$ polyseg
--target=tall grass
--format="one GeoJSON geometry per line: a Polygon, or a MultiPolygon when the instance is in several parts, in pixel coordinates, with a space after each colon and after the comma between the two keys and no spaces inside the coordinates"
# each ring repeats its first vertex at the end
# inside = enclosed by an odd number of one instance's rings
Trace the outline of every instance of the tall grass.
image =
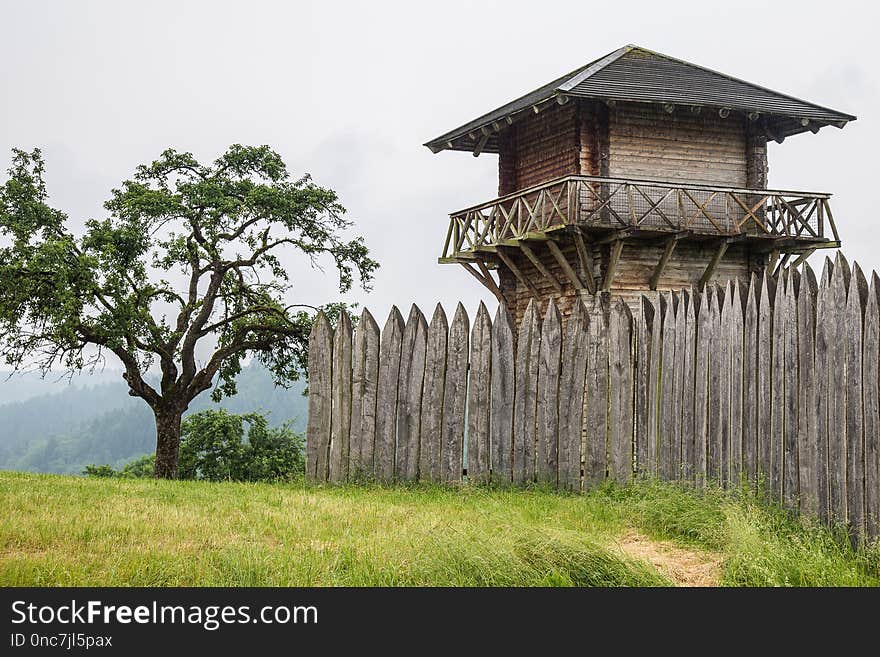
{"type": "Polygon", "coordinates": [[[465,486],[458,489],[425,486],[387,487],[372,484],[316,488],[300,484],[260,484],[106,480],[0,472],[0,585],[254,585],[648,586],[673,584],[671,580],[648,563],[624,556],[615,543],[633,531],[701,553],[721,556],[720,585],[879,585],[878,548],[856,553],[829,530],[796,521],[745,496],[731,496],[715,489],[700,494],[669,484],[642,482],[623,488],[608,486],[580,496],[541,490],[506,490],[465,486]]]}

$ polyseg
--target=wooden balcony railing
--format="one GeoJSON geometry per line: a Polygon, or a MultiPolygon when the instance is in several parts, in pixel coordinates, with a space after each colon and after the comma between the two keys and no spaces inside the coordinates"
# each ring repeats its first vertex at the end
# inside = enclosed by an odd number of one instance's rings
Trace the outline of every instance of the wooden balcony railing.
{"type": "Polygon", "coordinates": [[[670,232],[690,231],[695,234],[725,236],[750,235],[817,243],[840,240],[829,205],[830,194],[771,190],[756,190],[676,183],[581,176],[567,176],[452,213],[441,259],[452,258],[462,254],[520,239],[566,226],[670,232]]]}

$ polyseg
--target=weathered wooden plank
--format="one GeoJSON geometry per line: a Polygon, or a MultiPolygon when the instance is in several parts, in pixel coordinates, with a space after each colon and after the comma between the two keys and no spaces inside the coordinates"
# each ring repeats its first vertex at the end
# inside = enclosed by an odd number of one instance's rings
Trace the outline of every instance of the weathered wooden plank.
{"type": "Polygon", "coordinates": [[[759,282],[753,273],[747,290],[744,317],[743,359],[743,408],[742,431],[742,463],[744,479],[750,486],[755,486],[757,479],[757,417],[758,391],[757,387],[758,347],[758,308],[759,282]]]}
{"type": "Polygon", "coordinates": [[[785,289],[785,338],[784,343],[785,355],[784,359],[785,381],[783,455],[783,500],[786,507],[796,511],[799,507],[799,497],[798,432],[799,408],[798,373],[797,295],[800,285],[800,274],[796,269],[790,268],[787,271],[787,279],[785,289]]]}
{"type": "Polygon", "coordinates": [[[717,335],[718,361],[718,386],[719,398],[717,412],[714,416],[720,444],[719,478],[722,486],[728,487],[730,480],[731,446],[731,381],[734,366],[731,361],[731,334],[732,330],[731,308],[733,289],[732,283],[728,280],[723,293],[718,316],[717,335]]]}
{"type": "Polygon", "coordinates": [[[869,541],[880,537],[880,280],[876,273],[872,273],[866,309],[863,348],[864,419],[865,443],[865,500],[866,534],[869,541]]]}
{"type": "Polygon", "coordinates": [[[394,479],[395,469],[396,434],[398,398],[400,387],[400,371],[402,339],[404,331],[404,321],[397,307],[393,306],[382,331],[380,340],[376,422],[375,475],[380,482],[390,482],[394,479]]]}
{"type": "Polygon", "coordinates": [[[636,368],[634,394],[635,431],[634,446],[634,458],[636,472],[642,476],[650,473],[647,444],[650,433],[649,420],[651,413],[649,409],[652,404],[656,405],[656,399],[649,396],[652,353],[655,309],[653,305],[645,295],[640,298],[639,318],[635,325],[636,336],[635,361],[636,368]]]}
{"type": "Polygon", "coordinates": [[[725,352],[722,348],[721,321],[721,314],[723,302],[723,293],[718,286],[712,286],[709,291],[708,349],[707,362],[709,370],[707,384],[707,444],[706,475],[708,479],[718,483],[722,482],[722,424],[727,425],[727,418],[722,419],[722,370],[729,371],[729,364],[723,362],[725,352]]]}
{"type": "Polygon", "coordinates": [[[397,445],[395,469],[396,479],[403,481],[414,481],[418,478],[420,425],[422,404],[422,395],[426,363],[428,325],[419,307],[413,304],[408,317],[402,338],[397,421],[397,445]]]}
{"type": "Polygon", "coordinates": [[[630,309],[623,299],[618,298],[612,303],[609,327],[609,472],[614,481],[619,484],[628,483],[632,477],[633,467],[633,385],[632,326],[633,320],[630,309]]]}
{"type": "Polygon", "coordinates": [[[445,385],[442,422],[440,434],[440,479],[445,483],[456,483],[461,481],[463,475],[466,410],[468,386],[469,342],[470,325],[468,316],[463,305],[458,303],[448,335],[445,385]]]}
{"type": "MultiPolygon", "coordinates": [[[[816,465],[817,479],[817,509],[820,519],[827,522],[830,518],[829,465],[829,414],[832,392],[840,384],[832,378],[840,373],[832,374],[829,370],[829,342],[835,338],[834,332],[838,320],[831,302],[831,279],[833,268],[831,260],[826,256],[816,298],[816,341],[815,364],[817,377],[817,408],[818,412],[816,465]]],[[[838,434],[836,428],[833,435],[838,434]]]]}
{"type": "Polygon", "coordinates": [[[687,344],[687,319],[691,311],[692,296],[688,289],[674,294],[675,316],[675,328],[674,363],[672,397],[664,401],[671,406],[673,419],[671,440],[672,446],[672,478],[687,478],[689,469],[688,463],[692,449],[687,445],[689,433],[685,418],[686,391],[686,371],[689,348],[687,344]]]}
{"type": "Polygon", "coordinates": [[[678,458],[677,454],[678,444],[674,442],[675,430],[674,406],[668,401],[674,398],[674,376],[676,361],[675,353],[676,339],[676,307],[678,303],[678,298],[670,293],[665,293],[665,311],[663,316],[661,352],[658,431],[657,449],[658,473],[663,480],[671,480],[677,477],[678,458]]]}
{"type": "Polygon", "coordinates": [[[694,403],[694,413],[693,417],[694,435],[693,481],[700,487],[705,485],[707,475],[708,435],[708,428],[707,424],[708,412],[709,347],[711,338],[711,293],[707,290],[699,297],[699,303],[696,307],[697,317],[697,326],[695,364],[694,403]]]}
{"type": "Polygon", "coordinates": [[[441,465],[440,461],[441,441],[441,428],[443,419],[444,397],[446,386],[446,377],[448,334],[448,321],[444,310],[438,302],[428,327],[424,377],[422,389],[421,415],[419,433],[418,466],[418,478],[423,481],[436,483],[441,481],[441,465]]]}
{"type": "Polygon", "coordinates": [[[332,402],[329,471],[329,481],[337,484],[348,480],[349,447],[352,394],[352,328],[350,319],[347,313],[341,312],[334,334],[332,384],[332,402]]]}
{"type": "Polygon", "coordinates": [[[312,482],[325,482],[328,474],[332,397],[332,358],[333,330],[325,314],[320,310],[313,323],[309,339],[308,373],[309,377],[309,405],[306,435],[306,480],[312,482]]]}
{"type": "Polygon", "coordinates": [[[530,301],[521,321],[517,343],[515,401],[514,406],[513,445],[513,482],[518,486],[534,480],[536,435],[537,388],[540,354],[540,339],[541,331],[537,307],[534,301],[530,301]]]}
{"type": "Polygon", "coordinates": [[[505,307],[499,306],[492,327],[491,405],[490,410],[490,458],[492,466],[491,479],[494,484],[510,484],[512,475],[513,439],[516,370],[515,364],[513,320],[505,307]]]}
{"type": "Polygon", "coordinates": [[[589,316],[582,302],[578,299],[574,304],[566,323],[562,348],[562,365],[560,373],[559,398],[560,419],[559,424],[559,436],[558,471],[559,487],[564,490],[577,491],[581,490],[581,479],[582,457],[581,451],[584,421],[583,415],[585,392],[585,384],[588,344],[589,316]]]}
{"type": "Polygon", "coordinates": [[[608,427],[608,340],[610,301],[610,295],[606,293],[598,293],[590,313],[588,336],[588,349],[586,379],[586,426],[584,464],[584,488],[588,489],[602,483],[606,475],[608,427]]]}
{"type": "Polygon", "coordinates": [[[739,281],[735,281],[732,288],[732,296],[728,306],[729,318],[725,323],[729,326],[729,341],[731,372],[730,385],[730,482],[733,487],[738,487],[742,485],[743,477],[743,389],[744,353],[743,339],[744,331],[743,302],[742,292],[739,281]]]}
{"type": "Polygon", "coordinates": [[[541,328],[537,392],[537,408],[536,412],[537,434],[536,464],[535,473],[537,482],[556,486],[558,481],[559,396],[561,351],[562,343],[562,320],[555,301],[550,298],[541,328]]]}
{"type": "Polygon", "coordinates": [[[861,542],[865,534],[865,494],[864,483],[865,465],[862,356],[863,322],[867,292],[867,282],[858,264],[853,263],[845,311],[844,328],[845,355],[846,429],[846,473],[845,477],[847,517],[849,532],[854,544],[861,542]]]}
{"type": "Polygon", "coordinates": [[[798,478],[800,511],[805,514],[815,515],[818,508],[817,435],[818,412],[816,358],[816,299],[817,285],[814,273],[808,264],[804,263],[800,287],[797,294],[797,338],[798,342],[797,381],[799,414],[797,425],[798,447],[798,478]]]}
{"type": "Polygon", "coordinates": [[[772,316],[774,287],[772,279],[766,273],[761,277],[758,303],[757,366],[756,432],[757,446],[757,476],[759,489],[764,495],[768,495],[771,482],[772,442],[772,427],[771,423],[772,403],[771,369],[772,365],[772,316]]]}
{"type": "Polygon", "coordinates": [[[648,396],[651,401],[648,407],[648,433],[646,450],[648,473],[653,476],[659,476],[658,445],[660,430],[660,420],[661,408],[659,403],[661,387],[661,370],[663,335],[663,319],[665,315],[667,305],[666,296],[658,296],[654,322],[651,339],[651,354],[649,370],[648,396]]]}
{"type": "Polygon", "coordinates": [[[832,519],[837,523],[846,523],[846,388],[843,376],[846,365],[846,334],[844,320],[846,309],[848,269],[844,269],[843,259],[838,254],[832,275],[829,291],[828,314],[824,321],[833,323],[828,334],[828,350],[829,398],[828,421],[829,471],[829,505],[832,519]]]}
{"type": "Polygon", "coordinates": [[[783,477],[783,441],[785,429],[785,415],[784,408],[787,371],[785,361],[785,344],[788,327],[787,321],[788,311],[785,295],[785,276],[781,274],[770,284],[775,283],[774,303],[771,311],[772,315],[771,338],[772,345],[770,378],[771,394],[769,448],[770,455],[769,472],[765,484],[771,500],[782,501],[783,477]]]}
{"type": "MultiPolygon", "coordinates": [[[[681,410],[681,452],[680,456],[681,466],[676,475],[685,481],[693,481],[696,462],[696,439],[695,408],[697,364],[697,325],[698,321],[697,314],[703,294],[692,290],[684,290],[682,294],[684,314],[684,350],[683,354],[676,353],[676,361],[681,364],[682,371],[681,410]]],[[[679,311],[683,310],[681,305],[679,311]]]]}
{"type": "Polygon", "coordinates": [[[365,308],[362,312],[354,333],[353,352],[351,426],[350,433],[349,476],[356,479],[373,478],[375,474],[374,465],[374,451],[375,447],[380,335],[379,327],[370,312],[365,308]]]}
{"type": "Polygon", "coordinates": [[[470,349],[470,372],[467,403],[467,465],[467,477],[470,482],[487,483],[490,479],[491,466],[490,457],[490,418],[491,396],[492,346],[492,323],[485,305],[481,302],[479,306],[471,332],[470,349]]]}

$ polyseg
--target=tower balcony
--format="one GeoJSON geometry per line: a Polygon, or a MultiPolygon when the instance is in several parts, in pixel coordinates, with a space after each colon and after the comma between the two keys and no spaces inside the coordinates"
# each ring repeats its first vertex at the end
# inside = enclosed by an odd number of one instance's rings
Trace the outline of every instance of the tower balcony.
{"type": "Polygon", "coordinates": [[[715,242],[723,246],[736,242],[744,242],[755,252],[804,258],[818,248],[837,248],[841,244],[829,203],[831,193],[735,188],[718,186],[576,175],[569,175],[452,213],[441,257],[440,263],[495,262],[495,256],[504,260],[503,247],[518,247],[524,242],[554,240],[568,235],[597,244],[633,239],[715,242]]]}

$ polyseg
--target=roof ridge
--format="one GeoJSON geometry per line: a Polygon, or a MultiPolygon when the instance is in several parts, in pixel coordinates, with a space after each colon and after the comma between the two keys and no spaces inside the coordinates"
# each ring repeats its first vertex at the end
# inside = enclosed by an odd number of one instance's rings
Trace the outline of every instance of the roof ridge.
{"type": "Polygon", "coordinates": [[[632,50],[639,47],[628,44],[587,65],[574,74],[575,75],[556,88],[559,91],[567,92],[580,83],[619,59],[632,50]]]}
{"type": "MultiPolygon", "coordinates": [[[[785,93],[764,86],[708,67],[681,59],[656,51],[638,45],[630,44],[628,52],[635,50],[640,50],[644,52],[667,60],[695,68],[759,90],[805,104],[817,109],[847,116],[852,120],[857,120],[856,116],[846,113],[785,93]]],[[[587,79],[588,75],[582,79],[587,79]]]]}

